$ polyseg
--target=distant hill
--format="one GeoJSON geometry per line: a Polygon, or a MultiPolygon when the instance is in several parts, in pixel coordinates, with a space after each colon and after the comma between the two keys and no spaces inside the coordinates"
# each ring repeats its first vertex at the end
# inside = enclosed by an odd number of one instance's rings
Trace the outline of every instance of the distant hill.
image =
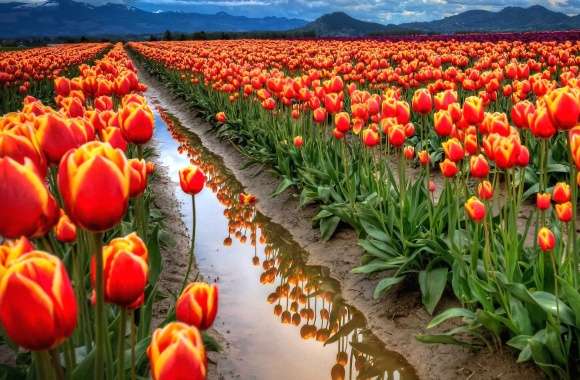
{"type": "Polygon", "coordinates": [[[214,15],[195,13],[165,12],[149,12],[125,5],[109,3],[101,6],[94,6],[86,3],[69,0],[49,0],[43,3],[29,4],[15,2],[7,3],[0,3],[0,38],[48,37],[63,36],[117,36],[161,33],[167,30],[190,33],[199,31],[216,32],[282,31],[301,27],[307,24],[305,20],[276,17],[254,18],[234,16],[222,12],[214,15]]]}
{"type": "Polygon", "coordinates": [[[394,25],[386,25],[358,20],[350,16],[343,12],[333,12],[335,13],[325,14],[314,21],[298,29],[298,31],[307,32],[313,32],[318,36],[357,36],[378,35],[387,33],[402,32],[407,29],[394,25]]]}
{"type": "Polygon", "coordinates": [[[406,23],[397,26],[421,30],[421,31],[443,34],[462,32],[521,32],[528,31],[569,30],[580,29],[580,16],[569,16],[563,13],[552,11],[544,7],[538,5],[527,8],[515,7],[507,7],[497,12],[493,12],[481,10],[476,10],[468,11],[439,20],[428,22],[406,23]]]}

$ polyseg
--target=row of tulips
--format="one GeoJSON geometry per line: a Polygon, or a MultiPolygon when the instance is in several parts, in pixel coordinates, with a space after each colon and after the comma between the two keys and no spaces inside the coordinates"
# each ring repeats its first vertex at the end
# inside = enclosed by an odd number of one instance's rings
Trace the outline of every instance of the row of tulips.
{"type": "Polygon", "coordinates": [[[193,105],[204,110],[219,136],[240,145],[252,164],[271,164],[284,179],[275,194],[295,185],[300,191],[301,204],[318,203],[321,209],[315,218],[323,239],[329,239],[342,221],[357,230],[365,255],[357,273],[383,272],[385,276],[375,288],[375,297],[408,279],[416,279],[426,311],[433,314],[446,288],[450,288],[463,307],[444,310],[428,326],[433,328],[452,318],[460,319],[459,327],[443,333],[417,336],[423,342],[467,344],[497,349],[505,342],[519,353],[518,361],[532,360],[551,377],[573,377],[579,372],[580,304],[576,223],[578,191],[580,91],[578,85],[577,42],[504,42],[492,43],[444,41],[398,43],[359,41],[276,42],[266,41],[219,41],[208,43],[131,43],[131,48],[145,57],[147,68],[193,105]]]}
{"type": "MultiPolygon", "coordinates": [[[[153,136],[154,120],[153,113],[141,93],[147,88],[138,79],[133,64],[119,44],[91,66],[81,64],[79,77],[54,77],[56,110],[31,96],[26,97],[20,111],[0,116],[0,319],[5,342],[13,346],[29,365],[13,369],[20,376],[42,379],[123,379],[130,374],[132,379],[150,374],[155,379],[205,379],[207,371],[207,357],[202,332],[212,326],[217,310],[217,288],[203,283],[188,283],[189,268],[175,304],[158,328],[152,332],[153,304],[166,295],[158,294],[157,283],[161,270],[159,231],[164,222],[152,211],[149,179],[154,173],[154,163],[144,161],[149,152],[144,146],[153,136]]],[[[194,194],[203,187],[204,182],[183,174],[184,191],[194,194]]],[[[194,167],[184,169],[184,173],[197,171],[194,167]]]]}
{"type": "Polygon", "coordinates": [[[100,43],[92,44],[72,44],[11,51],[0,52],[0,114],[16,111],[21,107],[23,98],[27,95],[31,95],[47,103],[52,104],[53,96],[53,79],[60,76],[73,76],[77,74],[79,65],[96,59],[110,48],[110,44],[100,43]]]}
{"type": "Polygon", "coordinates": [[[262,268],[259,278],[260,283],[271,290],[266,299],[272,306],[272,311],[281,323],[298,327],[300,338],[306,341],[314,340],[337,349],[336,360],[329,365],[330,379],[360,378],[364,379],[376,376],[387,379],[398,375],[402,378],[413,377],[412,370],[400,356],[387,350],[381,342],[367,329],[364,317],[358,310],[345,303],[340,292],[340,285],[323,267],[306,265],[305,254],[294,244],[285,239],[278,226],[269,223],[256,211],[256,197],[243,192],[243,186],[228,174],[227,170],[216,156],[202,148],[200,140],[163,109],[159,108],[159,112],[174,139],[179,142],[179,152],[187,155],[191,162],[200,167],[205,174],[207,188],[211,190],[224,208],[224,215],[228,222],[228,233],[223,242],[226,247],[232,246],[234,240],[241,244],[248,244],[255,249],[250,264],[262,268]]]}

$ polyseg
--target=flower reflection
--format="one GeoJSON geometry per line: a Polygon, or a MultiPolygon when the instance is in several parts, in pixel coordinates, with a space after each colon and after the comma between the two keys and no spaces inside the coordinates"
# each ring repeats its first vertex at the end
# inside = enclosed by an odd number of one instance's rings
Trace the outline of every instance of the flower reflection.
{"type": "Polygon", "coordinates": [[[366,320],[360,312],[344,302],[340,292],[340,284],[329,276],[329,271],[323,267],[306,265],[304,256],[294,247],[292,242],[286,241],[278,227],[267,222],[263,216],[256,211],[256,196],[244,192],[243,188],[227,170],[211,153],[203,149],[195,136],[188,131],[163,109],[158,106],[158,112],[168,127],[170,134],[179,144],[178,152],[187,155],[191,163],[199,167],[206,174],[206,188],[210,189],[224,208],[224,215],[228,222],[228,235],[222,240],[225,247],[231,246],[234,240],[254,247],[254,254],[249,260],[252,265],[261,267],[259,283],[272,288],[265,301],[273,306],[273,317],[278,318],[281,323],[297,327],[301,339],[315,341],[335,347],[337,351],[335,362],[328,363],[330,379],[368,379],[372,378],[387,379],[415,379],[416,375],[400,355],[387,349],[366,327],[366,320]]]}

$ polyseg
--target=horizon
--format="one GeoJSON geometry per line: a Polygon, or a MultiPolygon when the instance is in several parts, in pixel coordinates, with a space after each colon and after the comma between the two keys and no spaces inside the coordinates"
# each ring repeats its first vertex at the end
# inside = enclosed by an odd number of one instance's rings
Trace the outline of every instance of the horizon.
{"type": "MultiPolygon", "coordinates": [[[[555,12],[563,13],[569,16],[574,16],[580,14],[580,0],[545,0],[537,1],[523,0],[507,1],[499,0],[485,1],[477,0],[469,2],[465,0],[409,0],[398,2],[387,0],[381,0],[369,1],[369,4],[352,4],[348,1],[326,1],[306,2],[302,0],[292,1],[284,0],[121,0],[71,0],[73,1],[98,6],[109,4],[122,4],[153,13],[169,12],[194,13],[213,15],[223,12],[233,16],[240,16],[252,18],[280,17],[290,19],[298,19],[306,21],[313,21],[322,16],[331,13],[342,12],[358,20],[383,24],[383,25],[433,21],[471,10],[482,10],[496,12],[508,7],[516,7],[527,8],[538,5],[555,12]],[[274,4],[277,12],[270,10],[274,4]]],[[[13,3],[36,4],[43,4],[51,0],[0,0],[0,4],[13,3]]]]}

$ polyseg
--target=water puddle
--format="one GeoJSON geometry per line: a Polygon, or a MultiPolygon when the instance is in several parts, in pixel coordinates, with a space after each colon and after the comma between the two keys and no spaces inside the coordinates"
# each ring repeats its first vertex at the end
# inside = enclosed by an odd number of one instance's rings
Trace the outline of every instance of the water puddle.
{"type": "Polygon", "coordinates": [[[403,380],[416,379],[415,372],[401,355],[390,350],[367,329],[365,317],[359,311],[345,303],[341,296],[340,283],[329,276],[328,268],[306,264],[307,253],[298,246],[284,229],[256,211],[254,205],[240,202],[240,195],[244,190],[219,157],[204,149],[198,137],[184,128],[158,105],[155,112],[156,124],[155,137],[160,150],[160,160],[167,167],[187,226],[191,227],[191,199],[180,190],[177,170],[191,162],[201,167],[207,176],[206,189],[196,196],[196,251],[198,266],[208,281],[214,281],[220,285],[220,305],[216,326],[228,341],[228,365],[233,373],[243,379],[399,379],[403,380]]]}

